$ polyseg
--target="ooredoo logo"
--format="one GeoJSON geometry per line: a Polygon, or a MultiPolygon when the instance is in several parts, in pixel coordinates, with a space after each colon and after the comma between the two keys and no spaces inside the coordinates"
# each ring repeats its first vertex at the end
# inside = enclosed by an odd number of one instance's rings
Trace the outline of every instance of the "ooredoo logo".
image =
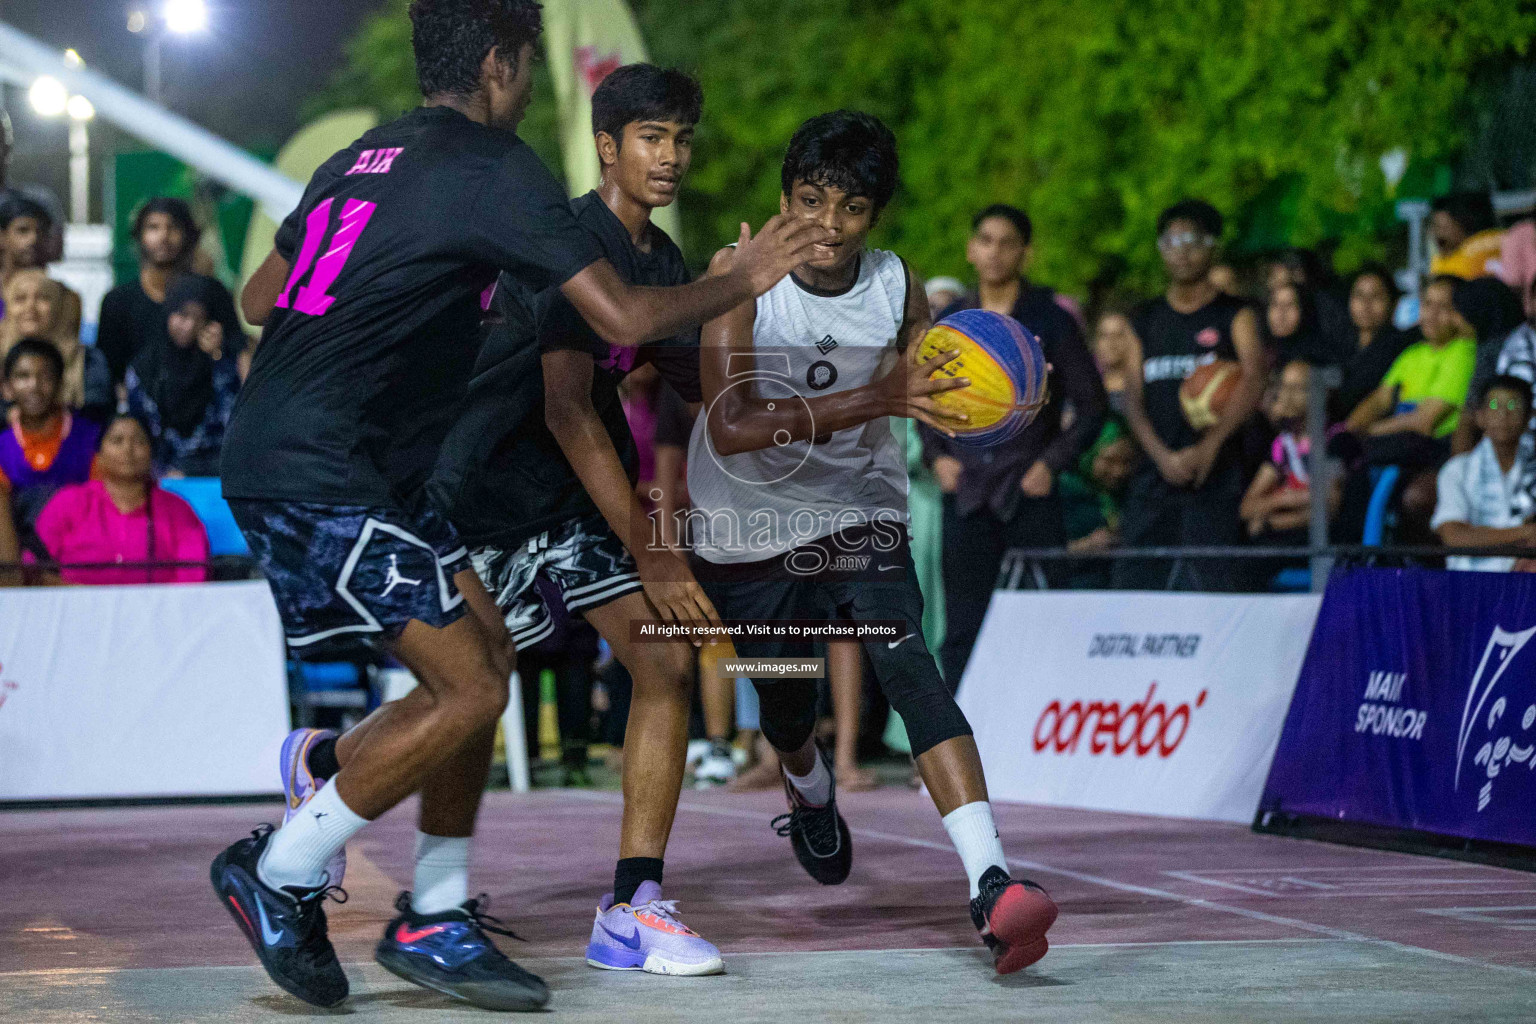
{"type": "Polygon", "coordinates": [[[1196,336],[1196,341],[1199,346],[1206,348],[1213,348],[1220,342],[1220,333],[1215,327],[1207,327],[1199,332],[1196,336]]]}
{"type": "Polygon", "coordinates": [[[1056,753],[1069,754],[1077,752],[1085,734],[1088,739],[1088,752],[1097,755],[1108,752],[1117,757],[1132,753],[1139,758],[1155,753],[1166,759],[1177,750],[1190,729],[1193,711],[1203,706],[1208,691],[1202,689],[1192,704],[1187,702],[1170,707],[1162,700],[1154,700],[1158,684],[1153,681],[1143,699],[1123,708],[1119,701],[1073,701],[1065,706],[1057,699],[1049,703],[1037,720],[1033,736],[1034,751],[1038,754],[1050,749],[1056,753]]]}

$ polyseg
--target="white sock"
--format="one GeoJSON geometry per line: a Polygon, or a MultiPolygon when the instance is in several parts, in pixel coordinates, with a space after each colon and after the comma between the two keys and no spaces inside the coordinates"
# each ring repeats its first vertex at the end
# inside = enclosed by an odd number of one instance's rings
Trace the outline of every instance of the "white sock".
{"type": "Polygon", "coordinates": [[[831,797],[833,778],[823,758],[817,753],[814,760],[814,765],[808,776],[796,776],[785,767],[784,774],[805,802],[814,806],[825,806],[831,797]]]}
{"type": "Polygon", "coordinates": [[[458,908],[468,900],[468,870],[471,840],[467,837],[455,838],[433,836],[417,831],[414,883],[411,904],[413,912],[423,915],[437,914],[458,908]]]}
{"type": "Polygon", "coordinates": [[[962,806],[943,816],[942,821],[963,864],[969,878],[970,894],[973,899],[979,894],[979,881],[988,869],[995,866],[1007,871],[1006,861],[989,803],[985,801],[977,801],[962,806]]]}
{"type": "Polygon", "coordinates": [[[331,782],[306,804],[303,810],[274,834],[258,865],[258,874],[262,882],[272,887],[293,886],[315,889],[325,881],[325,867],[330,858],[344,847],[348,839],[368,824],[368,820],[359,816],[344,803],[335,784],[331,782]]]}

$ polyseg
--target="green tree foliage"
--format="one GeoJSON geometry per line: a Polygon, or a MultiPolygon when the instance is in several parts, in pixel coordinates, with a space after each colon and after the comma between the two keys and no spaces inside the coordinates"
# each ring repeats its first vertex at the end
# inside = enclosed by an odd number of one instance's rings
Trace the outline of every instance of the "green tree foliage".
{"type": "MultiPolygon", "coordinates": [[[[306,120],[335,109],[354,107],[375,109],[384,121],[398,116],[421,103],[411,44],[412,29],[407,12],[412,0],[382,0],[380,13],[368,19],[356,35],[348,42],[340,69],[328,88],[316,96],[306,108],[306,120]]],[[[535,97],[519,133],[550,167],[559,169],[558,116],[547,68],[542,61],[535,68],[535,97]]]]}
{"type": "MultiPolygon", "coordinates": [[[[693,173],[683,198],[687,249],[697,261],[734,236],[742,219],[757,224],[777,209],[779,164],[790,133],[805,117],[842,106],[865,108],[890,122],[901,142],[904,186],[882,223],[877,242],[898,249],[926,274],[961,273],[969,213],[987,202],[1009,201],[1026,207],[1037,224],[1036,271],[1040,278],[1074,291],[1112,280],[1145,290],[1159,283],[1152,225],[1160,208],[1185,195],[1203,195],[1231,216],[1233,244],[1339,242],[1344,265],[1378,252],[1392,226],[1389,189],[1377,164],[1382,153],[1401,146],[1420,165],[1453,158],[1476,123],[1468,104],[1477,74],[1524,55],[1536,29],[1535,0],[845,0],[634,0],[654,58],[698,74],[708,98],[693,173]]],[[[404,106],[414,101],[404,0],[389,0],[389,7],[354,41],[335,99],[404,106]]],[[[524,134],[537,135],[540,121],[532,117],[524,134]]]]}

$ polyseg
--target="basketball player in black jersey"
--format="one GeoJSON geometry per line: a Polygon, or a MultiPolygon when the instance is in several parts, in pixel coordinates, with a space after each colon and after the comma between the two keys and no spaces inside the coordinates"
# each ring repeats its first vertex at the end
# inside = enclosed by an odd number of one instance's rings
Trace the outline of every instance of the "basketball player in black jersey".
{"type": "MultiPolygon", "coordinates": [[[[563,190],[515,132],[529,101],[540,5],[529,0],[415,0],[409,11],[424,106],[367,134],[321,166],[241,299],[248,318],[266,328],[228,432],[222,474],[226,496],[273,590],[292,649],[311,654],[339,637],[377,640],[410,668],[421,685],[338,739],[304,744],[305,773],[317,781],[278,832],[265,827],[219,854],[211,868],[212,884],[276,985],[314,1005],[333,1006],[345,999],[349,986],[328,939],[322,901],[338,880],[328,866],[356,831],[413,793],[422,792],[421,835],[468,845],[483,785],[465,786],[465,777],[484,779],[495,727],[507,699],[504,628],[469,565],[466,548],[426,501],[423,489],[466,390],[477,351],[482,297],[503,271],[533,291],[556,286],[605,341],[627,348],[676,334],[768,290],[802,259],[824,232],[783,218],[743,244],[740,271],[681,287],[647,288],[626,283],[573,215],[563,190]]],[[[534,1009],[549,999],[543,983],[502,956],[485,934],[490,922],[474,899],[439,914],[420,914],[404,896],[375,957],[387,968],[415,983],[491,1009],[534,1009]]]]}
{"type": "MultiPolygon", "coordinates": [[[[1224,227],[1220,212],[1201,200],[1185,200],[1165,210],[1158,219],[1158,247],[1171,282],[1164,296],[1141,304],[1130,317],[1139,345],[1140,375],[1132,375],[1126,393],[1125,418],[1145,454],[1128,487],[1121,525],[1124,544],[1129,547],[1239,544],[1243,527],[1238,513],[1245,484],[1235,435],[1257,408],[1265,386],[1265,360],[1256,314],[1245,302],[1219,292],[1208,280],[1213,253],[1224,227]],[[1200,366],[1218,359],[1236,361],[1243,371],[1239,386],[1216,424],[1199,433],[1186,421],[1178,395],[1182,382],[1200,366]]],[[[1129,558],[1115,565],[1114,586],[1129,589],[1165,589],[1168,585],[1168,562],[1129,558]]],[[[1235,590],[1238,580],[1209,562],[1188,562],[1177,587],[1198,590],[1235,590]]]]}

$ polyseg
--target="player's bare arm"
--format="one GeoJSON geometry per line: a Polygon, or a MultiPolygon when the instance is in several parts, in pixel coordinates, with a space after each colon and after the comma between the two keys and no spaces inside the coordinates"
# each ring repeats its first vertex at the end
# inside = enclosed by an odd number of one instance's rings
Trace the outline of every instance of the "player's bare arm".
{"type": "Polygon", "coordinates": [[[290,271],[289,263],[274,248],[243,288],[240,297],[241,310],[247,322],[255,326],[263,326],[269,318],[284,287],[290,271]]]}
{"type": "Polygon", "coordinates": [[[806,258],[815,244],[825,240],[825,231],[815,224],[781,215],[770,220],[754,238],[746,224],[742,225],[739,256],[728,271],[671,289],[627,285],[605,259],[581,271],[561,288],[565,295],[599,335],[612,344],[625,348],[672,337],[767,292],[806,258]]]}
{"type": "Polygon", "coordinates": [[[669,621],[708,621],[719,625],[719,616],[684,561],[669,549],[651,546],[648,534],[650,520],[634,491],[619,456],[591,400],[594,359],[586,353],[561,350],[543,354],[547,424],[580,481],[616,535],[634,557],[646,595],[662,618],[669,621]]]}
{"type": "MultiPolygon", "coordinates": [[[[724,456],[807,440],[819,434],[844,429],[885,416],[914,417],[949,434],[958,421],[940,410],[930,396],[968,386],[970,379],[934,380],[930,376],[960,353],[946,352],[920,364],[905,358],[883,378],[864,387],[812,398],[802,402],[775,402],[753,396],[747,388],[730,387],[730,379],[750,372],[754,364],[753,329],[756,315],[755,302],[747,301],[704,326],[701,342],[701,383],[709,418],[708,425],[715,450],[724,456]]],[[[736,254],[728,248],[717,254],[711,265],[710,276],[731,274],[736,254]]]]}

